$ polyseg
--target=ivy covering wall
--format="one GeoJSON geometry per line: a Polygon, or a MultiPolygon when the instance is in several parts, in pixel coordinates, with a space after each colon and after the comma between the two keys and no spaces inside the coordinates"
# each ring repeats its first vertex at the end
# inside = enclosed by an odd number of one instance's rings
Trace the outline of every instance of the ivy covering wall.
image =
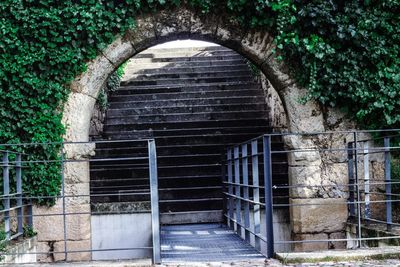
{"type": "MultiPolygon", "coordinates": [[[[49,142],[61,142],[65,130],[61,122],[63,107],[68,95],[68,83],[85,70],[85,62],[92,59],[118,35],[135,26],[135,14],[150,12],[174,6],[185,5],[204,13],[223,12],[246,27],[264,27],[274,34],[279,55],[290,67],[300,83],[309,89],[308,99],[316,99],[325,105],[338,106],[358,121],[363,128],[400,127],[400,87],[399,55],[400,47],[399,24],[400,0],[350,0],[346,1],[330,0],[309,1],[287,0],[143,0],[2,0],[0,7],[0,143],[49,142]]],[[[30,181],[28,190],[35,195],[57,195],[60,187],[60,170],[58,162],[34,165],[28,171],[30,181]]],[[[30,154],[30,159],[58,160],[60,156],[60,144],[14,147],[13,150],[23,150],[30,154]]]]}

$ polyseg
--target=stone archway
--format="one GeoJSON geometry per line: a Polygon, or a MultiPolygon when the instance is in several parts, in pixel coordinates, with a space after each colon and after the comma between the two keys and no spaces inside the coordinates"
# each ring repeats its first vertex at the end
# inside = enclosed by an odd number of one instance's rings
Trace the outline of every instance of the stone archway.
{"type": "MultiPolygon", "coordinates": [[[[110,75],[124,62],[136,54],[157,44],[180,39],[193,39],[207,41],[222,45],[237,52],[253,62],[265,75],[277,92],[281,99],[287,116],[287,123],[289,132],[321,132],[326,130],[329,125],[317,103],[311,101],[305,104],[299,104],[299,99],[306,94],[306,90],[296,84],[289,74],[287,68],[283,62],[279,62],[273,52],[274,47],[273,38],[267,31],[260,31],[245,29],[229,21],[225,21],[222,16],[200,14],[184,8],[173,10],[161,11],[155,14],[143,15],[137,19],[136,29],[128,30],[125,35],[120,36],[92,61],[88,63],[87,71],[75,79],[71,84],[71,92],[64,108],[63,122],[66,127],[65,141],[72,142],[88,141],[90,121],[93,108],[100,89],[110,75]]],[[[323,176],[321,165],[321,155],[317,152],[310,153],[306,156],[294,153],[289,155],[289,178],[293,184],[302,183],[317,183],[323,176]],[[316,179],[306,179],[311,176],[316,179]]],[[[90,214],[83,214],[67,218],[67,228],[68,249],[90,249],[90,214]]],[[[61,215],[58,222],[49,225],[45,217],[36,220],[35,227],[40,234],[38,238],[40,251],[63,251],[64,245],[61,215]]],[[[89,163],[74,163],[66,165],[64,173],[66,195],[89,195],[89,163]]],[[[310,234],[303,223],[306,217],[313,216],[296,206],[291,209],[291,216],[292,228],[298,239],[310,234]]],[[[291,191],[292,203],[302,203],[312,201],[316,203],[327,201],[316,195],[314,189],[291,191]]],[[[75,159],[88,157],[93,151],[94,147],[90,145],[66,145],[65,149],[67,157],[75,159]]],[[[90,213],[89,197],[85,198],[68,198],[68,212],[86,211],[90,213]]],[[[301,148],[318,146],[313,140],[303,138],[299,136],[292,136],[285,139],[286,145],[290,148],[301,148]]],[[[321,231],[337,232],[343,230],[333,225],[330,216],[321,222],[321,231]]],[[[62,211],[62,204],[59,200],[55,206],[49,209],[36,207],[36,213],[52,213],[62,211]]],[[[74,253],[68,256],[68,260],[86,260],[91,258],[90,253],[74,253]]],[[[332,213],[335,218],[339,216],[345,219],[347,215],[347,211],[340,208],[332,213]]],[[[64,254],[55,254],[54,260],[64,260],[64,254]]],[[[335,124],[336,129],[347,126],[337,120],[335,124]]],[[[343,199],[329,199],[328,201],[339,201],[343,203],[343,199]]],[[[336,116],[341,116],[336,111],[330,110],[336,116]]]]}

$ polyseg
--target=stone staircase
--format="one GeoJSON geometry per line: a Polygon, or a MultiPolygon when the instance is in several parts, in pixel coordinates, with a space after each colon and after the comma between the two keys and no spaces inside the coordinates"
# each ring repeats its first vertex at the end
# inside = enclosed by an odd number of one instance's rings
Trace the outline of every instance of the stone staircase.
{"type": "MultiPolygon", "coordinates": [[[[127,65],[121,87],[113,93],[109,100],[110,104],[106,117],[102,140],[132,140],[154,138],[157,146],[161,223],[171,224],[182,223],[217,222],[223,221],[222,210],[221,155],[227,145],[242,142],[271,131],[265,97],[260,84],[256,82],[245,60],[235,52],[218,46],[214,47],[182,49],[149,49],[132,58],[127,65]]],[[[109,196],[91,196],[92,206],[104,203],[112,203],[117,206],[132,202],[149,202],[149,187],[147,163],[143,160],[124,160],[104,161],[91,163],[91,194],[113,194],[109,196]]],[[[147,149],[144,143],[126,141],[121,143],[103,143],[97,145],[95,158],[121,158],[147,156],[147,149]]],[[[274,157],[274,183],[287,183],[287,159],[274,157]]],[[[282,148],[282,143],[278,140],[272,145],[277,149],[282,148]]],[[[138,205],[145,208],[149,205],[138,205]]]]}

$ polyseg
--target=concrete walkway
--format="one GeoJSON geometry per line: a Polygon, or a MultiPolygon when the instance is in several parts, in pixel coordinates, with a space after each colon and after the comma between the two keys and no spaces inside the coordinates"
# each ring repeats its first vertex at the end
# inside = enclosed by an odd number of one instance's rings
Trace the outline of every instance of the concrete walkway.
{"type": "Polygon", "coordinates": [[[191,225],[165,226],[161,227],[161,247],[162,263],[182,262],[223,262],[227,261],[232,262],[258,259],[263,260],[266,258],[243,240],[231,230],[221,224],[193,224],[191,225]]]}

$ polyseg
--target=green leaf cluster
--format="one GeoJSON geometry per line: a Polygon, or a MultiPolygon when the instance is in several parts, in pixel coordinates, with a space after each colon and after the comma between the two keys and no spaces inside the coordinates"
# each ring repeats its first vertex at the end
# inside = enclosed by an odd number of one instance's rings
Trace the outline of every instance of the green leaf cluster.
{"type": "Polygon", "coordinates": [[[278,10],[278,33],[276,37],[277,47],[285,59],[289,62],[299,81],[308,88],[309,92],[307,99],[315,99],[325,105],[336,106],[344,110],[364,128],[392,128],[400,126],[400,99],[399,95],[400,91],[400,1],[387,0],[373,1],[293,1],[288,5],[281,5],[278,10]]]}

